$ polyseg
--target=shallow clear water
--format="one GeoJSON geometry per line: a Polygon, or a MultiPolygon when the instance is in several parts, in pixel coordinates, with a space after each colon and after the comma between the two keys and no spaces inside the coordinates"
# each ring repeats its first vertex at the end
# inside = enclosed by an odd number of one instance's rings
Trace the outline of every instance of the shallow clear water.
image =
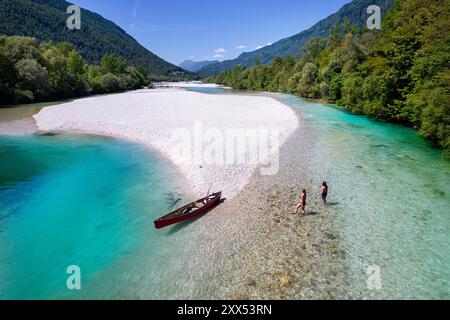
{"type": "MultiPolygon", "coordinates": [[[[327,180],[330,188],[329,211],[335,218],[336,228],[345,252],[344,256],[349,275],[348,296],[360,298],[403,299],[411,298],[426,299],[450,299],[450,161],[442,159],[441,151],[434,148],[413,130],[402,126],[372,120],[364,116],[354,115],[339,107],[306,101],[293,95],[265,93],[290,106],[299,114],[300,128],[295,134],[297,139],[305,139],[306,153],[298,152],[311,175],[318,178],[311,183],[318,188],[309,192],[319,194],[322,180],[327,180]],[[369,266],[379,266],[381,290],[369,290],[367,284],[369,266]]],[[[235,93],[222,88],[191,88],[192,91],[214,94],[235,93]]],[[[241,94],[250,94],[237,91],[241,94]]]]}
{"type": "Polygon", "coordinates": [[[304,134],[315,142],[304,157],[308,162],[308,168],[318,177],[317,186],[323,178],[328,181],[330,190],[329,201],[336,218],[336,228],[342,240],[350,279],[350,295],[365,298],[417,298],[450,299],[450,161],[442,159],[440,150],[434,149],[413,130],[400,126],[371,120],[366,117],[351,114],[340,108],[306,101],[291,95],[274,95],[281,101],[293,107],[301,119],[300,140],[304,134]],[[371,265],[380,266],[381,290],[367,290],[367,268],[371,265]]]}
{"type": "MultiPolygon", "coordinates": [[[[154,230],[152,221],[166,211],[173,201],[168,193],[181,198],[182,191],[174,181],[175,172],[165,166],[160,158],[141,146],[113,139],[81,135],[73,136],[68,135],[46,136],[29,135],[21,137],[0,137],[0,299],[29,299],[70,298],[72,293],[66,289],[66,270],[69,265],[78,265],[81,269],[83,287],[89,287],[95,292],[97,284],[91,284],[91,279],[103,270],[139,249],[143,240],[154,239],[165,236],[154,230]]],[[[145,254],[152,256],[152,247],[145,254]]],[[[150,258],[149,270],[153,267],[150,258]]],[[[92,298],[103,298],[100,294],[92,298]]]]}
{"type": "Polygon", "coordinates": [[[228,94],[237,93],[241,93],[243,92],[231,89],[227,89],[222,87],[193,87],[189,88],[189,87],[185,89],[188,91],[189,91],[201,93],[212,94],[228,94]]]}

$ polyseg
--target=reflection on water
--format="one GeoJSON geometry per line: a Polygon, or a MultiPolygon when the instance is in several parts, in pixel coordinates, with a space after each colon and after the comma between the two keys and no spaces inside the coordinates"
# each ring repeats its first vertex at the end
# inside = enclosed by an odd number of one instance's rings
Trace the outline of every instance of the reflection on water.
{"type": "Polygon", "coordinates": [[[63,102],[44,102],[42,103],[38,103],[21,105],[11,106],[0,106],[0,122],[14,121],[23,119],[30,118],[37,113],[43,108],[47,106],[56,105],[63,102]]]}
{"type": "Polygon", "coordinates": [[[37,129],[35,122],[32,117],[37,113],[43,108],[47,106],[56,105],[63,102],[45,102],[43,103],[27,104],[23,105],[9,106],[0,106],[0,135],[24,135],[36,133],[37,129]]]}

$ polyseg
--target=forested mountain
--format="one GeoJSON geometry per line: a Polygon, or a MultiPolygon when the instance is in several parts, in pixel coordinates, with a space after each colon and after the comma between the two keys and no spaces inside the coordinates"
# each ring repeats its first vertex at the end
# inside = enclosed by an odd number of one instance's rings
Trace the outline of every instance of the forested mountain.
{"type": "Polygon", "coordinates": [[[218,63],[220,61],[200,61],[184,60],[179,66],[184,69],[192,72],[196,72],[202,68],[206,66],[214,63],[218,63]]]}
{"type": "Polygon", "coordinates": [[[176,75],[183,76],[183,70],[178,67],[163,60],[142,46],[122,29],[112,22],[93,12],[81,8],[81,30],[69,30],[66,26],[66,21],[69,16],[66,12],[69,3],[62,0],[0,0],[0,34],[7,35],[20,35],[34,37],[40,42],[68,42],[73,44],[81,55],[89,63],[97,65],[105,54],[115,54],[124,58],[133,66],[146,68],[150,73],[156,76],[172,76],[176,75]]]}
{"type": "Polygon", "coordinates": [[[344,106],[352,112],[365,114],[378,119],[405,124],[416,128],[424,137],[443,149],[446,157],[450,158],[450,7],[447,0],[398,0],[383,22],[382,31],[354,28],[347,25],[333,28],[328,39],[314,38],[308,43],[301,58],[297,59],[290,56],[283,59],[278,57],[268,66],[260,65],[250,68],[237,66],[212,77],[210,81],[227,85],[237,89],[284,92],[290,93],[309,98],[322,99],[344,106]]]}
{"type": "Polygon", "coordinates": [[[346,20],[351,24],[360,27],[365,25],[368,17],[367,10],[368,6],[373,5],[377,5],[381,7],[383,17],[396,0],[355,0],[350,3],[345,5],[336,13],[322,20],[307,30],[288,38],[283,39],[270,45],[255,51],[241,54],[238,58],[209,65],[199,70],[198,73],[202,76],[207,77],[238,65],[247,67],[252,66],[259,62],[262,64],[268,64],[276,57],[282,57],[291,56],[296,57],[301,54],[301,50],[312,37],[327,37],[333,26],[346,20]]]}

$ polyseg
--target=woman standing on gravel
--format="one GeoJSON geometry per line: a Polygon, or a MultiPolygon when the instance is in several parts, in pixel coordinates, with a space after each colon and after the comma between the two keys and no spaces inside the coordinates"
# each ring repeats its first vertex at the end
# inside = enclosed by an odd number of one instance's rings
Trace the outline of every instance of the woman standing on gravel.
{"type": "Polygon", "coordinates": [[[303,214],[305,214],[306,202],[307,194],[305,189],[303,189],[301,194],[300,196],[300,200],[296,207],[296,212],[295,212],[297,215],[298,209],[302,208],[303,214]]]}
{"type": "Polygon", "coordinates": [[[322,199],[325,206],[327,202],[328,188],[327,183],[324,181],[323,180],[322,187],[321,197],[322,199]]]}

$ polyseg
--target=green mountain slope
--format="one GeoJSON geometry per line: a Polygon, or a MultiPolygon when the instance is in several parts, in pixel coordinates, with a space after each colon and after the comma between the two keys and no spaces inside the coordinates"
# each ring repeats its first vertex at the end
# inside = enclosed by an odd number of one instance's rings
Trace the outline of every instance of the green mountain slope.
{"type": "Polygon", "coordinates": [[[66,26],[66,21],[69,16],[66,11],[70,3],[62,0],[0,0],[0,34],[9,35],[20,35],[33,37],[42,42],[48,41],[59,42],[67,41],[74,44],[85,60],[89,63],[99,63],[102,56],[108,53],[120,55],[132,65],[137,67],[142,66],[149,70],[154,75],[171,75],[183,72],[180,68],[163,60],[142,46],[122,29],[112,22],[93,12],[81,8],[81,30],[69,30],[66,26]]]}
{"type": "Polygon", "coordinates": [[[202,68],[208,65],[219,62],[218,60],[212,61],[199,61],[185,60],[178,66],[184,69],[192,72],[196,72],[202,68]]]}
{"type": "Polygon", "coordinates": [[[340,35],[335,28],[328,40],[317,38],[306,46],[305,54],[297,60],[290,56],[283,59],[277,58],[269,65],[257,65],[251,68],[235,67],[231,70],[227,70],[208,80],[242,90],[284,92],[307,98],[319,99],[338,104],[357,114],[364,114],[377,119],[408,125],[419,130],[420,134],[444,150],[444,156],[450,158],[450,9],[447,0],[397,0],[395,5],[385,17],[381,31],[355,30],[348,28],[345,35],[340,35]]]}
{"type": "Polygon", "coordinates": [[[269,46],[267,46],[255,51],[241,54],[238,58],[209,65],[199,70],[198,73],[202,76],[207,77],[231,68],[238,65],[249,67],[255,65],[258,60],[263,64],[268,64],[277,56],[284,58],[287,56],[299,56],[302,49],[310,39],[318,36],[327,37],[332,27],[337,24],[342,22],[347,19],[350,23],[361,27],[365,25],[369,15],[366,12],[369,5],[377,5],[381,7],[382,11],[382,17],[390,9],[396,0],[355,0],[350,3],[345,5],[336,13],[322,20],[307,30],[288,38],[283,39],[269,46]]]}

